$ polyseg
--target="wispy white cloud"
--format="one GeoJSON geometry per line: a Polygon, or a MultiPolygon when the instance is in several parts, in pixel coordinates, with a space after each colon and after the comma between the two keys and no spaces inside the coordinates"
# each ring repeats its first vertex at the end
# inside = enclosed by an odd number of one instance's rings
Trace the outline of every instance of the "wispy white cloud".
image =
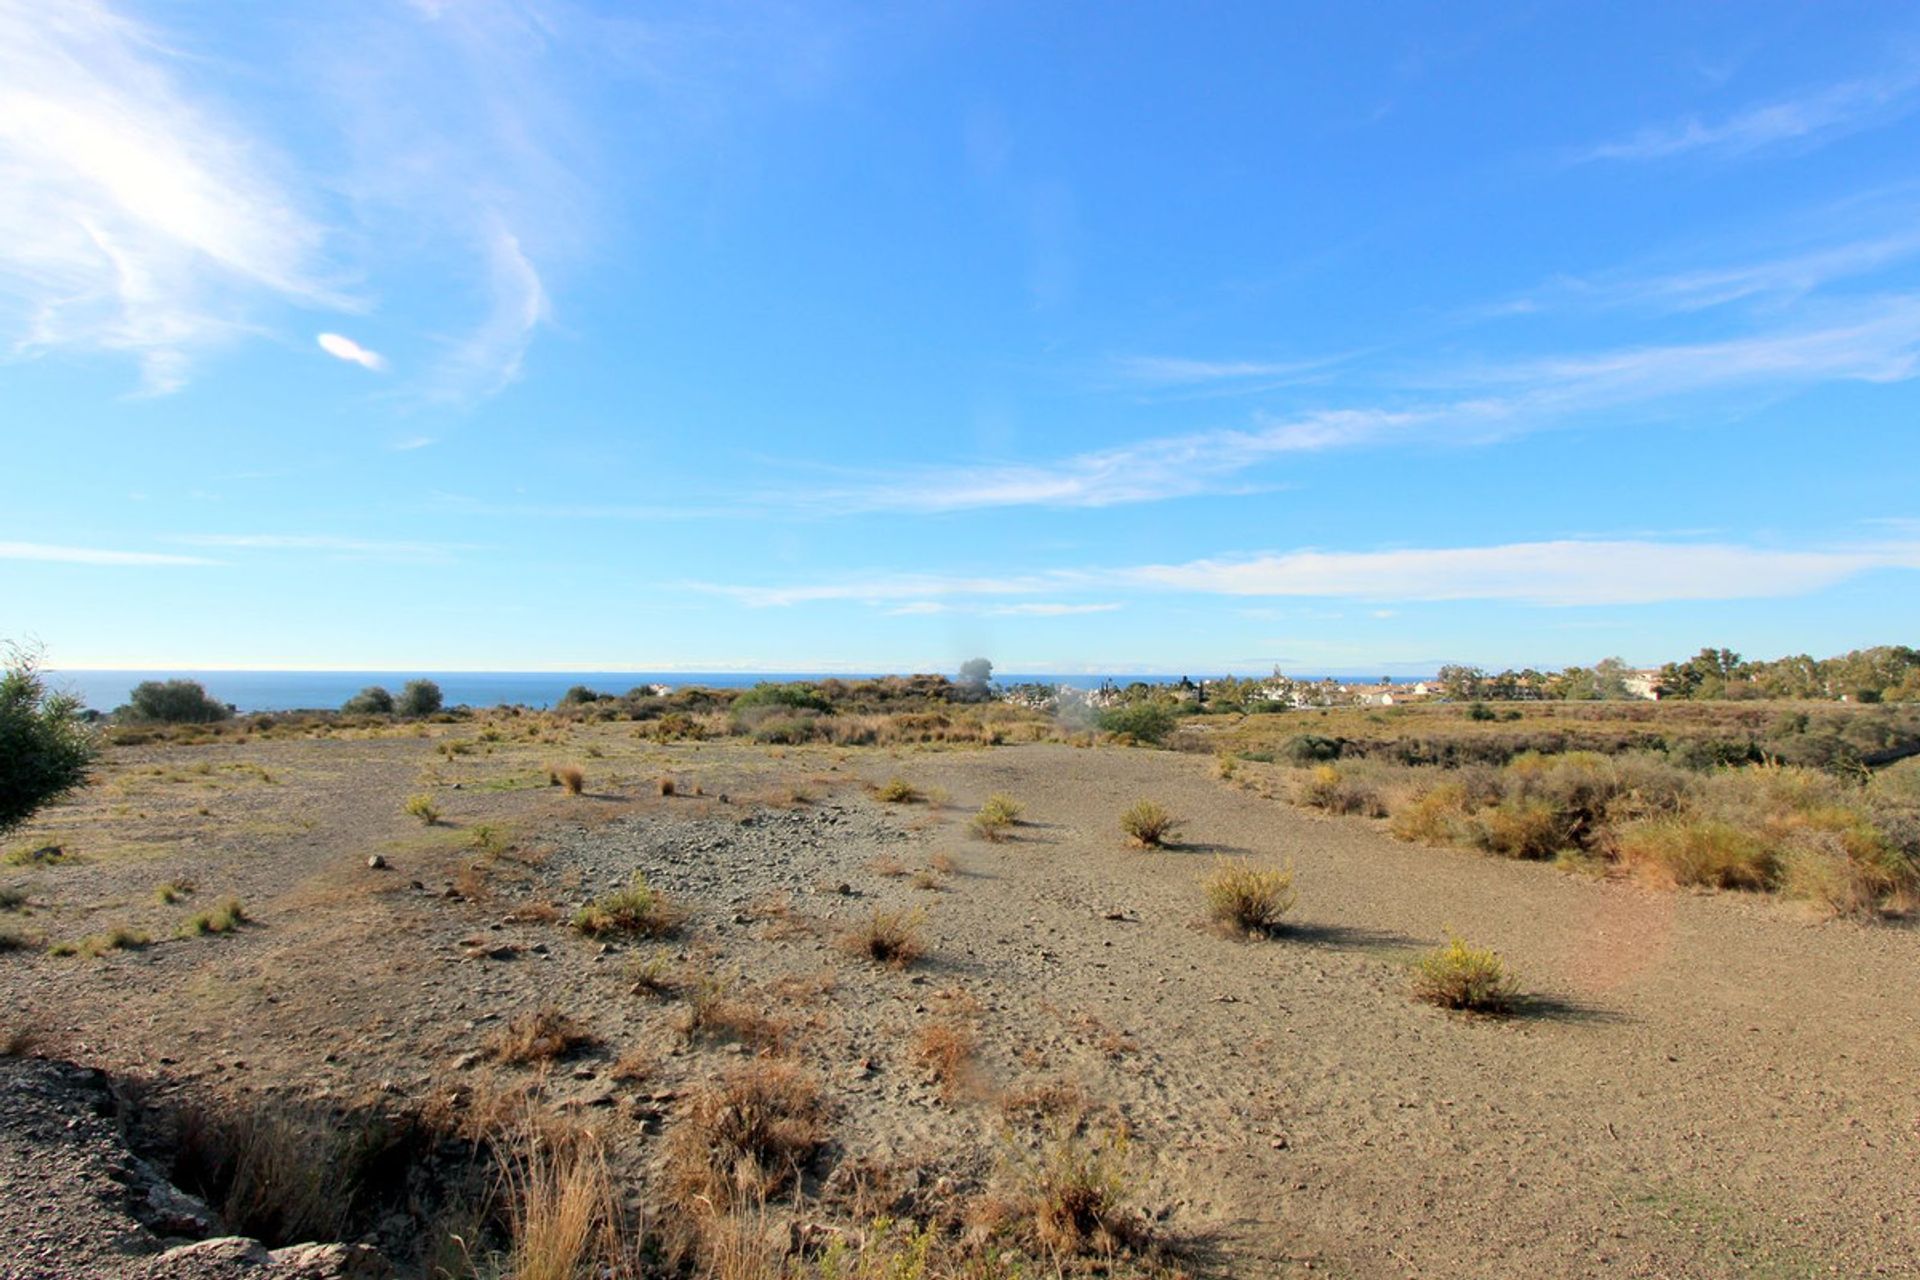
{"type": "Polygon", "coordinates": [[[317,335],[316,341],[321,350],[334,358],[357,365],[370,371],[379,372],[386,368],[386,360],[381,355],[342,335],[330,332],[324,332],[317,335]]]}
{"type": "Polygon", "coordinates": [[[994,607],[982,611],[991,616],[1063,617],[1115,612],[1124,606],[1118,602],[1094,603],[1028,602],[994,607]]]}
{"type": "MultiPolygon", "coordinates": [[[[704,584],[699,587],[756,608],[839,602],[891,607],[896,613],[978,609],[972,598],[1120,588],[1236,597],[1354,599],[1384,603],[1498,600],[1545,606],[1641,605],[1668,602],[1792,597],[1809,593],[1875,570],[1920,570],[1920,542],[1895,541],[1798,548],[1620,539],[1560,540],[1482,546],[1351,551],[1305,550],[1159,565],[1061,570],[1010,578],[896,574],[776,587],[704,584]]],[[[1059,605],[1039,602],[994,607],[1007,613],[1090,612],[1118,608],[1117,603],[1059,605]]]]}
{"type": "Polygon", "coordinates": [[[1340,362],[1345,357],[1331,357],[1290,361],[1215,359],[1133,355],[1115,358],[1111,363],[1113,372],[1124,381],[1157,387],[1249,382],[1272,386],[1321,372],[1340,362]]]}
{"type": "Polygon", "coordinates": [[[444,561],[458,551],[474,549],[473,544],[417,541],[396,541],[332,535],[249,534],[207,534],[179,535],[170,540],[185,545],[232,549],[311,552],[346,558],[412,561],[444,561]]]}
{"type": "Polygon", "coordinates": [[[183,384],[195,354],[248,331],[247,306],[269,297],[336,307],[344,302],[321,265],[324,232],[297,193],[279,177],[278,159],[217,103],[188,89],[174,70],[175,56],[154,33],[99,0],[66,0],[53,6],[29,0],[0,0],[0,296],[10,303],[4,322],[18,350],[33,352],[65,347],[122,351],[138,359],[145,390],[160,394],[183,384]]]}
{"type": "Polygon", "coordinates": [[[1711,122],[1696,116],[1645,128],[1630,136],[1591,147],[1574,154],[1575,161],[1646,161],[1700,152],[1738,156],[1781,144],[1814,142],[1890,122],[1911,111],[1920,82],[1920,67],[1909,66],[1889,75],[1859,79],[1814,89],[1792,98],[1756,105],[1711,122]]]}
{"type": "Polygon", "coordinates": [[[202,566],[218,563],[200,556],[118,550],[8,541],[0,543],[0,560],[115,566],[157,567],[162,566],[202,566]]]}
{"type": "Polygon", "coordinates": [[[548,299],[541,277],[521,247],[519,239],[501,223],[496,223],[486,235],[489,296],[485,318],[473,331],[455,342],[439,373],[434,391],[439,398],[456,401],[497,394],[520,378],[526,354],[537,328],[548,316],[548,299]]]}

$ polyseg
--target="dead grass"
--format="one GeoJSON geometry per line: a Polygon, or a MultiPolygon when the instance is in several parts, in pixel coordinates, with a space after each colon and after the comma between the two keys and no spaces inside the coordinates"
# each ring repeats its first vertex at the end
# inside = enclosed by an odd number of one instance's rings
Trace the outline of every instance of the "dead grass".
{"type": "Polygon", "coordinates": [[[487,1051],[492,1060],[509,1065],[523,1066],[559,1060],[595,1043],[594,1037],[569,1015],[555,1005],[548,1004],[516,1014],[488,1040],[487,1051]]]}
{"type": "Polygon", "coordinates": [[[841,937],[841,945],[845,950],[891,968],[906,968],[925,952],[921,931],[925,919],[924,911],[888,911],[876,909],[861,926],[841,937]]]}
{"type": "Polygon", "coordinates": [[[951,876],[959,874],[961,870],[960,865],[954,857],[948,853],[941,851],[931,855],[929,859],[929,867],[942,875],[951,876]]]}
{"type": "Polygon", "coordinates": [[[1221,859],[1203,884],[1210,916],[1217,922],[1248,933],[1268,934],[1275,930],[1285,912],[1292,908],[1297,900],[1292,866],[1282,869],[1262,868],[1245,859],[1221,859]]]}
{"type": "Polygon", "coordinates": [[[1028,1247],[1054,1257],[1112,1257],[1125,1251],[1144,1249],[1151,1242],[1144,1222],[1124,1205],[1134,1185],[1127,1137],[1118,1130],[1097,1137],[1062,1128],[1044,1143],[1038,1152],[1013,1152],[1004,1159],[994,1187],[976,1204],[975,1223],[992,1234],[1011,1237],[1028,1247]]]}
{"type": "Polygon", "coordinates": [[[890,878],[903,877],[907,872],[907,866],[898,857],[891,855],[878,855],[867,863],[868,869],[879,875],[890,878]]]}
{"type": "Polygon", "coordinates": [[[735,1042],[767,1052],[777,1051],[783,1045],[787,1030],[785,1024],[770,1017],[753,1004],[735,995],[737,980],[729,975],[703,976],[691,991],[676,1024],[677,1031],[686,1043],[735,1042]]]}
{"type": "Polygon", "coordinates": [[[1659,881],[1678,886],[1702,885],[1723,888],[1765,889],[1773,884],[1781,871],[1775,852],[1759,834],[1720,820],[1672,818],[1634,824],[1620,831],[1615,840],[1616,856],[1623,865],[1659,881]]]}
{"type": "Polygon", "coordinates": [[[104,932],[73,941],[56,942],[48,948],[48,954],[55,956],[84,956],[90,958],[98,958],[114,951],[143,949],[152,943],[149,935],[125,925],[116,925],[104,932]]]}
{"type": "Polygon", "coordinates": [[[950,1102],[971,1088],[974,1074],[973,1062],[978,1042],[971,1028],[954,1021],[939,1021],[925,1024],[916,1035],[912,1048],[913,1058],[938,1088],[943,1099],[950,1102]]]}
{"type": "Polygon", "coordinates": [[[1491,949],[1473,946],[1454,934],[1445,945],[1424,955],[1412,965],[1413,989],[1416,998],[1447,1009],[1484,1013],[1502,1013],[1511,1009],[1517,998],[1517,981],[1500,956],[1491,949]]]}
{"type": "Polygon", "coordinates": [[[622,1216],[602,1148],[588,1136],[579,1133],[557,1142],[547,1133],[529,1132],[513,1154],[502,1158],[502,1181],[507,1185],[512,1243],[504,1273],[516,1280],[572,1280],[585,1275],[630,1275],[636,1259],[622,1237],[622,1216]]]}
{"type": "Polygon", "coordinates": [[[585,783],[585,772],[579,765],[568,764],[554,768],[551,775],[570,797],[583,795],[585,783]]]}
{"type": "Polygon", "coordinates": [[[1175,836],[1180,823],[1165,807],[1154,801],[1144,799],[1137,802],[1122,814],[1119,825],[1134,846],[1142,848],[1162,848],[1175,836]]]}
{"type": "Polygon", "coordinates": [[[675,1201],[684,1206],[728,1207],[764,1201],[780,1194],[823,1146],[828,1135],[826,1110],[816,1078],[796,1064],[775,1059],[762,1059],[737,1066],[692,1095],[667,1137],[665,1164],[668,1187],[675,1201]]]}
{"type": "Polygon", "coordinates": [[[671,997],[677,989],[677,983],[670,967],[670,958],[664,953],[656,952],[646,956],[630,955],[623,968],[624,976],[630,984],[630,993],[664,999],[671,997]]]}

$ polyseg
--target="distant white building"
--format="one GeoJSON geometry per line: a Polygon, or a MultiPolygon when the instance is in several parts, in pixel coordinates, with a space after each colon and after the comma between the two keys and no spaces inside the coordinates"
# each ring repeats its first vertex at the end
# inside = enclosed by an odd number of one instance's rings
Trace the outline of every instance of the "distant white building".
{"type": "Polygon", "coordinates": [[[1647,700],[1660,700],[1660,678],[1658,669],[1646,669],[1628,672],[1622,678],[1622,685],[1631,696],[1647,700]]]}

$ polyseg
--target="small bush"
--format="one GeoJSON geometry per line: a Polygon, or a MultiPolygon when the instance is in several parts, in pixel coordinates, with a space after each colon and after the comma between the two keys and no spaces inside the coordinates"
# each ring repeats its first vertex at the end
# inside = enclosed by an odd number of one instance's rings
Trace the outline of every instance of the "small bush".
{"type": "Polygon", "coordinates": [[[658,937],[671,933],[679,923],[678,913],[661,893],[649,885],[644,872],[636,871],[627,887],[601,897],[581,908],[573,918],[573,927],[583,934],[596,937],[612,934],[658,937]]]}
{"type": "Polygon", "coordinates": [[[80,718],[80,702],[71,696],[47,692],[38,669],[39,653],[13,646],[9,651],[7,671],[0,675],[0,833],[22,823],[38,809],[83,785],[94,757],[95,745],[91,732],[80,718]]]}
{"type": "Polygon", "coordinates": [[[1773,886],[1780,872],[1779,860],[1767,841],[1755,833],[1728,822],[1695,818],[1670,818],[1633,824],[1619,831],[1614,844],[1621,863],[1678,886],[1763,889],[1773,886]]]}
{"type": "Polygon", "coordinates": [[[488,1042],[488,1054],[496,1061],[511,1065],[526,1065],[557,1060],[593,1043],[593,1037],[568,1015],[553,1004],[516,1014],[488,1042]]]}
{"type": "Polygon", "coordinates": [[[876,791],[877,798],[886,803],[903,804],[914,803],[921,799],[920,793],[903,778],[896,776],[891,778],[876,791]]]}
{"type": "Polygon", "coordinates": [[[10,927],[0,926],[0,953],[27,949],[32,945],[29,939],[22,933],[10,927]]]}
{"type": "Polygon", "coordinates": [[[405,803],[404,808],[405,813],[420,820],[424,826],[432,826],[438,823],[441,813],[430,794],[421,793],[410,796],[405,803]]]}
{"type": "Polygon", "coordinates": [[[556,778],[567,794],[573,796],[579,796],[584,792],[585,776],[583,769],[576,765],[569,764],[558,767],[552,771],[552,777],[556,778]]]}
{"type": "Polygon", "coordinates": [[[211,697],[200,682],[184,679],[142,682],[133,689],[128,705],[120,710],[120,718],[137,723],[210,723],[226,720],[233,715],[233,707],[211,697]]]}
{"type": "Polygon", "coordinates": [[[1019,802],[1004,794],[996,794],[989,797],[977,814],[971,819],[970,826],[976,835],[991,842],[998,842],[1007,838],[1020,819],[1024,807],[1019,802]]]}
{"type": "Polygon", "coordinates": [[[765,1059],[738,1067],[696,1093],[667,1137],[666,1166],[670,1191],[680,1205],[730,1206],[761,1203],[784,1190],[822,1147],[827,1139],[826,1111],[816,1079],[801,1068],[788,1062],[765,1059]]]}
{"type": "Polygon", "coordinates": [[[182,925],[178,935],[183,938],[224,934],[234,931],[248,919],[240,899],[229,896],[211,910],[196,914],[182,925]]]}
{"type": "Polygon", "coordinates": [[[376,685],[366,687],[343,703],[341,709],[342,713],[352,715],[384,715],[393,713],[395,703],[392,694],[384,687],[376,685]]]}
{"type": "Polygon", "coordinates": [[[1292,869],[1262,869],[1245,860],[1221,860],[1204,885],[1210,915],[1215,920],[1247,932],[1271,932],[1279,923],[1280,917],[1294,905],[1297,898],[1292,869]]]}
{"type": "Polygon", "coordinates": [[[192,885],[183,882],[169,881],[156,886],[153,896],[155,902],[160,905],[173,905],[192,892],[192,885]]]}
{"type": "Polygon", "coordinates": [[[657,790],[660,797],[665,798],[670,798],[675,796],[677,792],[676,780],[670,776],[662,776],[657,781],[657,790]]]}
{"type": "Polygon", "coordinates": [[[19,909],[27,903],[28,895],[24,890],[12,887],[0,887],[0,910],[10,911],[19,909]]]}
{"type": "Polygon", "coordinates": [[[1476,813],[1468,827],[1471,842],[1478,847],[1502,856],[1519,859],[1544,859],[1552,857],[1571,842],[1563,820],[1565,812],[1546,800],[1515,798],[1476,813]]]}
{"type": "Polygon", "coordinates": [[[1338,740],[1315,734],[1300,734],[1288,739],[1281,749],[1282,757],[1289,763],[1300,765],[1330,761],[1340,758],[1344,745],[1338,740]]]}
{"type": "Polygon", "coordinates": [[[892,968],[903,968],[912,964],[924,952],[920,932],[926,915],[920,911],[888,911],[876,910],[862,926],[843,938],[843,946],[851,952],[892,968]]]}
{"type": "Polygon", "coordinates": [[[1064,1127],[1033,1156],[1017,1156],[1003,1165],[997,1190],[984,1205],[985,1227],[1003,1234],[1010,1234],[1046,1254],[1062,1256],[1112,1255],[1126,1248],[1140,1248],[1148,1242],[1144,1225],[1123,1207],[1133,1185],[1126,1138],[1117,1132],[1103,1138],[1083,1137],[1064,1127]]]}
{"type": "Polygon", "coordinates": [[[1142,701],[1105,709],[1098,713],[1095,719],[1096,726],[1103,732],[1130,737],[1139,742],[1158,744],[1174,729],[1179,719],[1179,712],[1172,706],[1165,703],[1142,701]]]}
{"type": "Polygon", "coordinates": [[[1295,799],[1301,805],[1340,815],[1385,816],[1387,810],[1378,793],[1371,787],[1330,764],[1320,764],[1296,783],[1295,799]]]}
{"type": "Polygon", "coordinates": [[[112,951],[141,949],[151,944],[151,936],[124,925],[118,925],[103,933],[89,936],[76,942],[58,942],[48,948],[48,954],[56,956],[82,955],[91,958],[98,958],[112,951]]]}
{"type": "Polygon", "coordinates": [[[433,680],[417,679],[406,683],[394,703],[394,711],[402,717],[421,718],[438,713],[442,709],[443,697],[440,688],[433,680]]]}
{"type": "Polygon", "coordinates": [[[1504,1012],[1513,1006],[1517,993],[1515,980],[1502,959],[1491,949],[1473,947],[1457,936],[1450,936],[1449,942],[1417,960],[1413,967],[1413,990],[1417,998],[1447,1009],[1492,1013],[1504,1012]]]}
{"type": "Polygon", "coordinates": [[[1162,847],[1173,838],[1180,823],[1162,805],[1150,800],[1140,800],[1124,812],[1120,819],[1120,827],[1134,845],[1144,848],[1162,847]]]}

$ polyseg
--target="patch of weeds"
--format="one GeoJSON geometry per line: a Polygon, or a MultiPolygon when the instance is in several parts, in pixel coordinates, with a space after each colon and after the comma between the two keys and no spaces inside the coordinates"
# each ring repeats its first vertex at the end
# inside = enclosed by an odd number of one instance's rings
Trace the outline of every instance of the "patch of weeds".
{"type": "Polygon", "coordinates": [[[669,1188],[677,1202],[686,1206],[761,1203],[785,1190],[827,1141],[827,1111],[816,1078],[795,1064],[766,1058],[736,1068],[694,1094],[667,1138],[666,1168],[669,1188]]]}
{"type": "Polygon", "coordinates": [[[557,767],[550,771],[550,779],[556,784],[562,787],[569,796],[578,796],[584,793],[585,777],[584,769],[577,765],[569,764],[557,767]]]}
{"type": "Polygon", "coordinates": [[[912,1047],[914,1059],[938,1088],[943,1099],[951,1101],[971,1082],[973,1056],[976,1049],[975,1035],[967,1026],[951,1021],[928,1023],[917,1033],[912,1047]]]}
{"type": "Polygon", "coordinates": [[[1003,1161],[996,1189],[983,1199],[976,1214],[982,1226],[994,1234],[1009,1235],[1050,1256],[1111,1256],[1122,1251],[1144,1249],[1150,1242],[1144,1222],[1124,1205],[1134,1186],[1127,1137],[1118,1131],[1099,1137],[1062,1129],[1045,1142],[1037,1153],[1017,1153],[1003,1161]]]}
{"type": "Polygon", "coordinates": [[[124,925],[117,925],[103,933],[92,935],[76,941],[63,941],[52,944],[47,953],[54,956],[84,956],[90,958],[99,958],[113,951],[142,949],[151,943],[151,936],[124,925]]]}
{"type": "Polygon", "coordinates": [[[440,821],[441,812],[430,795],[422,793],[409,796],[404,805],[404,811],[407,815],[417,818],[426,826],[434,826],[440,821]]]}
{"type": "Polygon", "coordinates": [[[178,937],[187,938],[228,933],[235,930],[248,919],[241,901],[236,897],[227,897],[211,910],[196,914],[181,925],[178,937]]]}
{"type": "Polygon", "coordinates": [[[890,878],[904,876],[907,872],[907,867],[899,858],[892,855],[879,855],[868,862],[868,869],[879,875],[890,878]]]}
{"type": "Polygon", "coordinates": [[[922,798],[921,793],[906,780],[896,775],[876,789],[876,797],[884,802],[895,804],[909,804],[918,802],[922,798]]]}
{"type": "Polygon", "coordinates": [[[24,890],[9,886],[2,886],[0,890],[0,910],[11,911],[20,909],[28,903],[28,894],[24,890]]]}
{"type": "Polygon", "coordinates": [[[670,971],[669,957],[662,951],[645,956],[634,955],[629,957],[624,966],[624,976],[630,984],[630,994],[649,996],[658,999],[668,998],[675,992],[676,984],[670,971]]]}
{"type": "Polygon", "coordinates": [[[1472,946],[1457,935],[1450,935],[1448,943],[1422,956],[1413,964],[1413,988],[1416,998],[1443,1008],[1482,1013],[1502,1013],[1511,1010],[1518,998],[1516,979],[1500,956],[1491,949],[1472,946]]]}
{"type": "Polygon", "coordinates": [[[891,911],[875,910],[866,922],[841,938],[841,945],[851,953],[892,968],[906,968],[923,954],[924,947],[920,932],[925,920],[925,911],[891,911]]]}
{"type": "Polygon", "coordinates": [[[557,1060],[593,1044],[595,1038],[557,1006],[550,1004],[516,1014],[487,1043],[488,1054],[493,1060],[510,1065],[527,1065],[557,1060]]]}
{"type": "Polygon", "coordinates": [[[1221,859],[1204,884],[1209,913],[1215,921],[1249,933],[1270,933],[1278,926],[1281,916],[1293,906],[1297,899],[1292,868],[1263,869],[1244,859],[1221,859]]]}
{"type": "Polygon", "coordinates": [[[990,842],[1000,842],[1010,837],[1012,831],[1018,824],[1024,809],[1019,802],[1004,794],[991,795],[971,820],[970,827],[976,835],[990,842]]]}
{"type": "Polygon", "coordinates": [[[589,936],[598,937],[614,934],[654,937],[669,935],[678,925],[680,916],[663,894],[649,885],[643,872],[636,871],[629,885],[625,888],[603,896],[579,909],[572,922],[576,930],[589,936]]]}
{"type": "Polygon", "coordinates": [[[1137,848],[1163,848],[1175,835],[1180,824],[1165,807],[1152,800],[1140,800],[1123,813],[1120,819],[1121,829],[1137,848]]]}
{"type": "Polygon", "coordinates": [[[152,896],[157,905],[173,905],[194,891],[194,884],[189,881],[168,881],[156,886],[152,896]]]}
{"type": "Polygon", "coordinates": [[[16,867],[46,867],[60,865],[74,858],[63,846],[48,844],[39,846],[27,845],[18,847],[10,851],[4,858],[5,865],[16,867]]]}
{"type": "Polygon", "coordinates": [[[779,1048],[786,1028],[733,994],[736,980],[732,975],[702,976],[689,995],[676,1027],[687,1045],[705,1042],[735,1042],[769,1050],[779,1048]]]}

